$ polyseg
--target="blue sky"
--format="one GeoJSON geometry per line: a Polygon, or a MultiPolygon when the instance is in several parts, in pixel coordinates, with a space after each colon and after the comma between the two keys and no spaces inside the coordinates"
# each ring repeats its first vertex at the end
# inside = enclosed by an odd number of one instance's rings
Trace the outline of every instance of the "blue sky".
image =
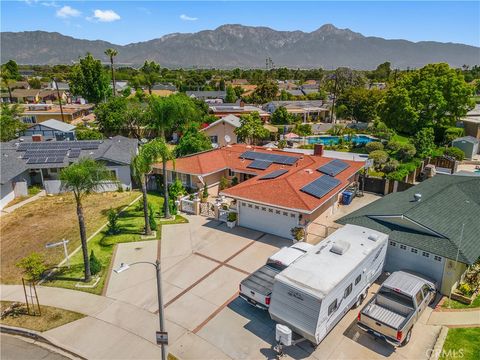
{"type": "Polygon", "coordinates": [[[194,32],[207,29],[213,29],[223,24],[236,23],[255,26],[266,26],[279,30],[293,30],[312,31],[327,23],[331,23],[340,28],[347,28],[365,35],[382,37],[390,39],[399,38],[415,41],[429,40],[447,42],[454,42],[480,46],[480,1],[462,2],[433,1],[419,2],[408,1],[404,2],[382,1],[365,2],[361,1],[339,1],[335,2],[319,1],[298,2],[280,1],[214,1],[210,2],[200,1],[67,1],[39,0],[9,1],[1,0],[1,31],[23,31],[34,30],[55,31],[78,38],[106,40],[116,44],[124,44],[152,39],[174,32],[194,32]]]}

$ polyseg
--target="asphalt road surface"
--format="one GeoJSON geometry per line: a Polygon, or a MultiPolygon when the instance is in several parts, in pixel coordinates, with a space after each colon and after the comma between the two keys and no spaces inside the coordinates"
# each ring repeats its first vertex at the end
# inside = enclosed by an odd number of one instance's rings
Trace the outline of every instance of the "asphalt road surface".
{"type": "Polygon", "coordinates": [[[0,338],[1,356],[1,360],[38,360],[42,359],[49,360],[68,360],[69,358],[59,354],[45,347],[37,345],[29,340],[24,340],[18,337],[4,334],[1,334],[0,338]]]}

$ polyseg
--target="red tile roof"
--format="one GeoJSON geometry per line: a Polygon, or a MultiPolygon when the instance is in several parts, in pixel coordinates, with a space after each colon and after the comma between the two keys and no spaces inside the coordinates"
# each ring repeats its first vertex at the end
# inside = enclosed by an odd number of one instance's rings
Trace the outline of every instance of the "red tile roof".
{"type": "MultiPolygon", "coordinates": [[[[331,158],[285,152],[280,150],[270,150],[260,147],[248,147],[242,143],[182,158],[176,159],[174,171],[194,175],[208,175],[228,168],[234,171],[259,175],[267,174],[282,168],[289,171],[275,179],[261,180],[259,176],[254,177],[235,186],[222,191],[222,194],[234,198],[296,210],[309,213],[314,211],[334,195],[348,185],[350,178],[362,168],[364,163],[342,160],[351,165],[335,177],[342,182],[339,185],[320,199],[300,191],[302,187],[322,176],[316,169],[332,160],[331,158]],[[273,164],[265,170],[247,168],[251,161],[239,157],[244,151],[255,151],[267,153],[274,153],[300,158],[293,166],[273,164]]],[[[167,168],[173,171],[172,164],[168,162],[167,168]]],[[[161,163],[154,166],[161,171],[161,163]]]]}

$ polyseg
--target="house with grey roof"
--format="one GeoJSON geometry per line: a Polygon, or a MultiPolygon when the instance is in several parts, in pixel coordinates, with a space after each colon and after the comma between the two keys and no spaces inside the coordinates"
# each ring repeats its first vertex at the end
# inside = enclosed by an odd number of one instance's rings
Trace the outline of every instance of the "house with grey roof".
{"type": "Polygon", "coordinates": [[[28,195],[28,186],[35,185],[43,187],[47,194],[56,194],[63,191],[61,182],[59,178],[60,172],[63,168],[83,158],[90,158],[103,163],[116,179],[116,181],[105,184],[100,191],[110,191],[117,190],[120,185],[124,189],[132,189],[132,183],[130,167],[132,158],[137,154],[138,140],[119,136],[103,140],[65,141],[23,141],[15,140],[0,144],[1,173],[0,182],[1,197],[0,210],[16,197],[28,195]]]}
{"type": "Polygon", "coordinates": [[[53,119],[44,121],[41,123],[34,124],[24,131],[22,132],[21,137],[32,137],[32,135],[36,135],[41,136],[42,140],[76,140],[75,132],[76,126],[72,125],[68,123],[53,119]]]}
{"type": "Polygon", "coordinates": [[[201,100],[216,99],[220,99],[224,101],[226,97],[226,91],[186,91],[186,95],[192,98],[200,99],[201,100]]]}
{"type": "Polygon", "coordinates": [[[237,143],[237,136],[235,133],[235,129],[241,126],[240,118],[234,115],[230,114],[223,117],[215,121],[204,128],[201,131],[205,133],[216,146],[225,146],[233,143],[237,143]],[[230,140],[227,142],[228,138],[230,140]]]}
{"type": "Polygon", "coordinates": [[[380,231],[389,234],[389,243],[385,265],[385,271],[409,270],[423,274],[438,282],[440,293],[447,295],[460,283],[468,267],[476,262],[480,257],[480,177],[453,175],[437,175],[405,191],[390,194],[337,220],[341,224],[354,224],[380,231]]]}

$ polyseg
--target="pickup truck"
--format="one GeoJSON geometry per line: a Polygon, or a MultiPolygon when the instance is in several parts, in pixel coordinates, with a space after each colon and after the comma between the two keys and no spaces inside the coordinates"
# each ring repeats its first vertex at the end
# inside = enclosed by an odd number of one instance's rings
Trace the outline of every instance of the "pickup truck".
{"type": "Polygon", "coordinates": [[[289,247],[284,247],[276,253],[269,257],[265,265],[258,269],[242,281],[239,286],[240,297],[252,305],[264,310],[268,309],[270,302],[270,297],[272,290],[275,276],[307,252],[313,245],[303,242],[299,242],[289,247]]]}
{"type": "Polygon", "coordinates": [[[377,293],[364,307],[358,314],[357,324],[360,329],[375,336],[383,339],[393,346],[404,346],[410,341],[413,327],[416,322],[426,307],[430,304],[434,302],[436,295],[436,287],[434,283],[421,275],[402,271],[398,271],[391,274],[381,286],[377,293]]]}

